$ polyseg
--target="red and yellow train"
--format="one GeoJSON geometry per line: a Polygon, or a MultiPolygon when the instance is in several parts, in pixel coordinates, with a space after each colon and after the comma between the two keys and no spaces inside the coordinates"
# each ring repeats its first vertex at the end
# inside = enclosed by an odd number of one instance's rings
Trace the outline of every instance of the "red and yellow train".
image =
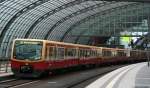
{"type": "Polygon", "coordinates": [[[13,42],[12,52],[11,57],[11,68],[14,74],[15,75],[21,77],[38,77],[42,74],[46,72],[52,71],[57,69],[68,68],[78,66],[97,65],[111,63],[119,63],[129,61],[135,61],[133,60],[139,61],[144,60],[146,57],[146,51],[134,50],[121,49],[113,48],[108,48],[92,46],[83,45],[75,44],[60,42],[50,41],[46,40],[32,39],[15,39],[13,42]]]}

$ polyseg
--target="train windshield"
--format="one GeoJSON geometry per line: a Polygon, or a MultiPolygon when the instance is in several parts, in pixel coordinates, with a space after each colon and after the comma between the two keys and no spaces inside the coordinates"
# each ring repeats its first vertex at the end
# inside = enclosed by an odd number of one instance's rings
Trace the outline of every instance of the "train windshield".
{"type": "Polygon", "coordinates": [[[30,61],[40,60],[42,55],[42,49],[43,43],[41,42],[25,41],[16,41],[14,47],[14,51],[13,55],[15,59],[22,60],[32,60],[30,61]]]}

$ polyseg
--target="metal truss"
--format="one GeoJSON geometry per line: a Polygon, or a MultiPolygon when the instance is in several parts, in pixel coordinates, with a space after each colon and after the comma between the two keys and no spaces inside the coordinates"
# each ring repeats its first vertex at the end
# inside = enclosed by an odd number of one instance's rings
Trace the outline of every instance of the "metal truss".
{"type": "Polygon", "coordinates": [[[81,31],[78,37],[76,38],[74,43],[76,44],[78,40],[79,40],[82,35],[83,34],[87,31],[86,30],[82,30],[84,31],[81,31]]]}
{"type": "MultiPolygon", "coordinates": [[[[150,0],[103,0],[106,1],[111,1],[124,2],[141,2],[144,3],[142,2],[149,3],[150,1],[150,0]]],[[[100,1],[98,0],[93,0],[96,1],[100,1]]]]}
{"type": "MultiPolygon", "coordinates": [[[[69,32],[73,30],[73,28],[81,24],[82,23],[83,23],[89,20],[90,19],[94,19],[96,17],[100,15],[104,15],[104,14],[114,10],[114,12],[116,8],[117,9],[123,7],[121,6],[113,8],[112,8],[108,10],[102,11],[92,15],[79,21],[74,24],[68,29],[64,35],[64,37],[63,35],[60,41],[63,41],[65,37],[66,37],[69,32]]],[[[125,5],[125,7],[129,7],[127,6],[132,5],[134,4],[127,4],[129,5],[125,5]]],[[[138,3],[133,3],[136,4],[138,3]]]]}
{"type": "Polygon", "coordinates": [[[0,4],[1,3],[7,0],[0,0],[0,4]]]}
{"type": "MultiPolygon", "coordinates": [[[[108,36],[121,37],[121,35],[119,34],[117,34],[113,32],[110,32],[113,34],[108,34],[107,37],[108,36]]],[[[78,42],[78,41],[80,37],[81,36],[85,34],[83,33],[77,36],[77,38],[78,40],[74,42],[78,42]]],[[[134,36],[136,35],[128,35],[131,37],[141,37],[138,35],[134,36]]],[[[139,17],[131,16],[136,19],[137,19],[137,18],[141,20],[142,20],[139,15],[139,17]]],[[[150,18],[148,17],[149,15],[147,13],[146,17],[145,15],[143,19],[150,18]]],[[[126,24],[126,28],[130,28],[131,26],[131,25],[126,24]]],[[[132,26],[133,26],[137,26],[138,24],[137,22],[136,24],[132,24],[132,26]]],[[[101,36],[107,36],[104,34],[104,35],[101,36]]],[[[108,26],[106,25],[105,25],[106,27],[108,26]]],[[[118,33],[120,31],[119,29],[118,33]]],[[[150,13],[149,12],[149,14],[150,14],[150,13]]],[[[127,17],[127,19],[128,19],[128,18],[127,17]]],[[[89,35],[89,37],[90,37],[90,36],[89,35]]],[[[90,40],[89,39],[89,41],[90,41],[90,40]]]]}
{"type": "MultiPolygon", "coordinates": [[[[59,25],[69,19],[81,14],[94,9],[101,7],[107,4],[101,3],[99,4],[98,4],[88,7],[84,9],[82,9],[67,16],[63,18],[53,25],[44,38],[45,39],[47,39],[50,33],[59,25]]],[[[114,2],[113,1],[113,3],[114,3],[114,2]]],[[[109,2],[109,4],[110,4],[110,3],[109,2]]],[[[112,3],[111,2],[111,4],[112,4],[112,3]]]]}
{"type": "MultiPolygon", "coordinates": [[[[106,35],[105,34],[100,36],[112,36],[120,37],[122,35],[118,34],[120,30],[119,29],[118,33],[115,33],[113,32],[114,30],[113,31],[108,33],[108,34],[106,33],[108,35],[106,35]],[[111,34],[109,34],[109,33],[110,33],[111,34]]],[[[80,35],[82,38],[82,34],[83,35],[85,34],[83,33],[77,36],[77,38],[79,41],[80,35]]],[[[131,25],[126,25],[127,27],[125,28],[130,28],[131,25]]],[[[131,26],[135,26],[139,24],[134,24],[131,26]]],[[[91,34],[89,37],[92,36],[91,34]]],[[[130,37],[132,36],[131,34],[130,37]]],[[[77,42],[78,42],[78,41],[74,41],[77,42]]],[[[135,16],[134,18],[136,18],[135,16]]],[[[134,36],[133,35],[133,37],[134,37],[134,36]]]]}
{"type": "Polygon", "coordinates": [[[37,27],[35,26],[43,20],[46,19],[52,15],[66,8],[79,4],[90,0],[75,0],[75,1],[68,3],[65,4],[54,9],[49,12],[48,12],[42,16],[40,17],[34,22],[25,35],[25,38],[28,38],[31,32],[33,31],[34,27],[37,27]]]}
{"type": "Polygon", "coordinates": [[[19,16],[29,11],[42,4],[49,1],[50,0],[40,0],[38,1],[37,1],[29,5],[21,10],[12,17],[8,22],[2,31],[0,37],[0,44],[3,42],[4,38],[4,37],[6,33],[9,28],[19,16]]]}
{"type": "MultiPolygon", "coordinates": [[[[148,14],[142,15],[142,17],[141,16],[136,16],[136,17],[132,15],[132,16],[129,16],[126,18],[126,20],[130,20],[131,21],[130,24],[132,24],[132,25],[129,25],[128,23],[127,24],[125,23],[126,24],[126,28],[132,27],[131,26],[135,26],[142,23],[141,22],[139,23],[138,22],[136,23],[134,22],[136,19],[140,20],[147,19],[148,18],[148,14]],[[132,18],[132,20],[130,18],[132,18]],[[132,23],[133,22],[133,23],[132,23]]],[[[120,24],[120,25],[124,25],[124,23],[120,23],[119,20],[123,20],[124,18],[122,17],[122,18],[118,19],[115,20],[115,25],[117,25],[117,27],[115,28],[115,33],[114,30],[110,30],[111,34],[110,35],[107,34],[107,35],[106,34],[102,34],[100,36],[110,36],[111,35],[111,36],[118,36],[116,35],[116,31],[119,32],[121,31],[120,27],[121,28],[121,26],[118,26],[120,24]],[[119,30],[116,30],[117,28],[118,27],[119,30]]],[[[103,25],[103,27],[102,28],[107,29],[107,27],[109,27],[110,25],[114,25],[114,20],[113,21],[110,20],[110,21],[107,22],[107,23],[104,23],[102,22],[101,25],[103,25]]],[[[88,25],[88,27],[85,27],[90,29],[92,29],[92,27],[94,27],[97,26],[98,24],[100,24],[99,21],[98,22],[95,22],[93,24],[88,25]]],[[[107,19],[107,17],[104,17],[103,19],[100,20],[104,20],[107,19]]],[[[109,19],[109,18],[108,18],[109,19]]],[[[123,31],[123,30],[122,30],[123,31]]],[[[79,35],[80,36],[80,35],[79,35]]],[[[89,35],[90,36],[90,35],[89,35]]]]}
{"type": "MultiPolygon", "coordinates": [[[[44,3],[49,1],[51,0],[40,0],[38,1],[37,1],[31,4],[26,7],[23,8],[18,12],[9,20],[4,28],[1,33],[0,38],[0,45],[1,43],[0,47],[3,47],[1,46],[4,41],[4,38],[7,32],[10,27],[15,21],[15,20],[23,14],[24,14],[38,6],[39,6],[44,3]]],[[[83,2],[89,1],[91,0],[77,0],[73,1],[69,3],[67,3],[51,11],[46,14],[45,14],[41,17],[38,19],[37,20],[33,25],[34,26],[31,26],[30,30],[27,31],[27,34],[25,34],[26,37],[24,38],[28,37],[28,34],[33,30],[36,25],[37,24],[43,20],[43,18],[46,19],[47,17],[56,13],[63,9],[70,7],[74,5],[77,5],[83,2]]]]}

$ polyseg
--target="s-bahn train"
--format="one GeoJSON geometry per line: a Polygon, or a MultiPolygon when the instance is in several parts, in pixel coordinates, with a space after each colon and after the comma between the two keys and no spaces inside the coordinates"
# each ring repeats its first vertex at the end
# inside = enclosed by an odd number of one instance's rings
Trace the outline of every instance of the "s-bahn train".
{"type": "Polygon", "coordinates": [[[60,42],[50,41],[46,40],[32,39],[15,39],[13,42],[11,58],[11,68],[14,75],[21,77],[38,77],[42,75],[44,73],[58,69],[66,69],[71,67],[82,66],[89,66],[105,64],[110,63],[120,63],[130,61],[140,61],[145,59],[146,57],[146,51],[134,50],[121,49],[113,48],[107,48],[92,46],[85,45],[75,44],[60,42]]]}

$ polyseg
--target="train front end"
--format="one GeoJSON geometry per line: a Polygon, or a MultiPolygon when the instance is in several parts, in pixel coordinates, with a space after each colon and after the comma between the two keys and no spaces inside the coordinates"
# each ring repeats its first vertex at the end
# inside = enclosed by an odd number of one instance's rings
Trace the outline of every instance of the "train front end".
{"type": "Polygon", "coordinates": [[[11,66],[12,72],[13,72],[15,76],[20,77],[38,77],[44,72],[47,67],[44,60],[44,52],[43,54],[44,48],[44,42],[42,41],[35,40],[19,39],[21,40],[18,39],[14,40],[12,49],[11,62],[11,66]]]}

